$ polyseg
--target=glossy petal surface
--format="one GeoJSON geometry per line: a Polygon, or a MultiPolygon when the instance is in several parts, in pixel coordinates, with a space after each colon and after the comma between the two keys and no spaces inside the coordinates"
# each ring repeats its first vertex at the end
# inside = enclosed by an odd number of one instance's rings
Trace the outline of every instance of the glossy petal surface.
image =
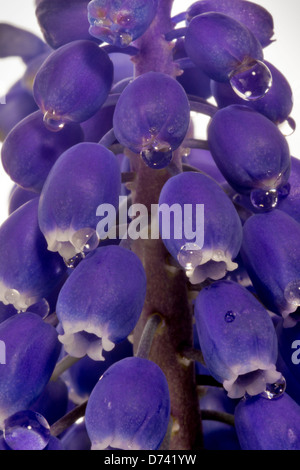
{"type": "Polygon", "coordinates": [[[109,446],[113,448],[129,450],[154,450],[159,448],[167,429],[169,418],[170,406],[168,386],[165,376],[156,364],[148,360],[135,357],[124,359],[111,366],[103,375],[94,389],[89,399],[86,414],[86,424],[88,433],[92,442],[92,449],[97,450],[105,449],[109,446]]]}
{"type": "Polygon", "coordinates": [[[255,395],[264,392],[267,383],[274,383],[281,377],[281,373],[277,371],[275,366],[277,358],[277,339],[274,327],[268,313],[248,290],[235,282],[227,281],[219,281],[203,289],[198,295],[195,306],[195,316],[200,345],[206,365],[213,376],[222,383],[230,398],[241,398],[246,392],[250,395],[255,395]]]}
{"type": "Polygon", "coordinates": [[[86,354],[94,360],[103,360],[102,350],[111,351],[116,343],[121,342],[131,333],[137,322],[143,307],[146,289],[146,276],[142,265],[139,259],[134,253],[119,246],[107,246],[98,248],[77,266],[63,286],[59,295],[56,310],[64,332],[59,337],[68,353],[76,357],[82,357],[86,354]]]}

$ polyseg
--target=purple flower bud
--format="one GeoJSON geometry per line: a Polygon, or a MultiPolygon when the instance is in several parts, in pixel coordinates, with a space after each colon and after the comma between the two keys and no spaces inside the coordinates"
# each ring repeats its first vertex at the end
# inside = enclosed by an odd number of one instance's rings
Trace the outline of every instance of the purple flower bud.
{"type": "Polygon", "coordinates": [[[154,18],[157,10],[158,0],[147,0],[147,3],[143,0],[123,0],[121,3],[117,0],[92,0],[88,5],[88,18],[90,23],[90,27],[89,31],[91,35],[104,41],[119,47],[125,47],[133,41],[143,35],[150,25],[154,18]]]}
{"type": "Polygon", "coordinates": [[[59,337],[68,353],[75,357],[82,357],[86,354],[94,360],[103,360],[102,349],[109,351],[114,348],[114,343],[121,342],[131,333],[139,318],[143,307],[146,289],[146,277],[141,261],[134,253],[119,246],[107,246],[97,249],[86,257],[75,269],[64,284],[59,294],[56,311],[64,332],[59,337]]]}
{"type": "Polygon", "coordinates": [[[259,209],[269,210],[277,205],[278,189],[287,183],[290,173],[290,157],[289,148],[286,140],[276,125],[263,115],[246,106],[232,105],[218,111],[211,120],[208,129],[208,138],[210,149],[216,164],[231,186],[237,191],[244,194],[251,194],[252,204],[259,209]],[[269,204],[270,192],[274,192],[275,202],[269,204]],[[262,195],[260,201],[260,191],[262,195]]]}
{"type": "Polygon", "coordinates": [[[212,11],[226,14],[248,27],[261,43],[262,47],[265,47],[272,42],[271,38],[274,33],[273,28],[274,28],[272,15],[267,10],[258,4],[242,0],[202,0],[194,3],[187,9],[187,21],[190,22],[193,17],[206,12],[212,11]]]}
{"type": "Polygon", "coordinates": [[[166,156],[179,147],[186,135],[190,120],[190,109],[188,100],[185,92],[181,85],[173,78],[163,73],[157,72],[148,72],[133,80],[123,91],[116,106],[113,122],[115,134],[120,143],[136,153],[140,153],[151,160],[152,153],[161,154],[166,156]]]}
{"type": "Polygon", "coordinates": [[[254,296],[244,287],[234,282],[228,281],[218,281],[200,291],[195,304],[195,317],[201,350],[207,367],[215,379],[222,383],[230,398],[239,398],[247,394],[254,395],[264,392],[269,384],[275,383],[281,379],[281,373],[276,370],[277,350],[277,339],[274,326],[268,313],[254,296]]]}
{"type": "Polygon", "coordinates": [[[185,38],[185,46],[187,54],[195,64],[200,67],[213,80],[225,82],[229,81],[231,73],[237,69],[243,64],[248,64],[249,59],[263,61],[263,52],[260,43],[248,28],[238,21],[222,13],[206,12],[193,18],[189,24],[185,38]]]}
{"type": "Polygon", "coordinates": [[[284,122],[289,116],[293,107],[293,100],[291,87],[285,77],[277,68],[267,61],[263,61],[268,67],[272,75],[272,85],[269,91],[260,99],[252,101],[246,101],[237,95],[233,90],[229,83],[224,83],[212,81],[211,84],[212,93],[219,107],[225,107],[234,104],[246,105],[259,112],[267,117],[276,124],[284,122]]]}
{"type": "Polygon", "coordinates": [[[3,425],[4,420],[16,412],[22,410],[26,410],[39,396],[47,384],[52,374],[60,352],[61,346],[58,340],[56,329],[50,325],[45,323],[38,315],[26,312],[14,316],[0,324],[0,339],[4,342],[6,351],[6,363],[0,365],[0,426],[3,425]]]}
{"type": "Polygon", "coordinates": [[[300,224],[287,214],[276,209],[273,211],[251,216],[243,226],[243,241],[241,249],[241,255],[250,278],[261,302],[271,311],[284,317],[284,326],[294,326],[298,320],[297,308],[300,304],[299,288],[300,284],[300,224]]]}
{"type": "Polygon", "coordinates": [[[208,278],[215,279],[220,279],[229,271],[236,269],[237,265],[234,261],[240,249],[242,238],[242,226],[237,213],[231,201],[218,184],[211,178],[203,174],[193,172],[179,173],[167,181],[162,189],[159,200],[159,216],[160,234],[167,249],[185,270],[192,283],[199,283],[208,278]],[[170,215],[173,211],[174,217],[170,215]]]}
{"type": "Polygon", "coordinates": [[[60,131],[67,121],[83,122],[95,114],[106,100],[113,81],[113,65],[107,53],[91,40],[78,40],[62,46],[51,54],[41,66],[36,76],[33,89],[34,97],[44,116],[45,125],[52,131],[60,131]]]}
{"type": "Polygon", "coordinates": [[[300,450],[300,406],[286,393],[274,400],[270,400],[260,396],[244,399],[237,405],[235,412],[235,425],[239,440],[242,450],[300,450]]]}
{"type": "Polygon", "coordinates": [[[83,132],[79,124],[75,123],[69,123],[58,133],[50,132],[44,125],[42,111],[37,111],[20,122],[9,134],[5,140],[1,152],[2,162],[4,169],[14,182],[26,189],[40,193],[50,170],[57,159],[64,151],[83,140],[83,132]]]}
{"type": "Polygon", "coordinates": [[[65,151],[56,162],[51,171],[42,190],[39,207],[39,226],[45,237],[50,251],[58,251],[67,261],[79,253],[90,251],[98,246],[99,240],[96,228],[99,221],[97,214],[97,207],[102,204],[110,204],[117,209],[121,185],[121,176],[119,163],[117,157],[109,150],[103,146],[95,143],[80,143],[65,151]]]}
{"type": "Polygon", "coordinates": [[[66,44],[76,40],[93,39],[89,32],[89,24],[87,14],[87,7],[90,0],[40,0],[36,9],[36,16],[40,27],[46,42],[54,49],[56,49],[66,44]]]}
{"type": "Polygon", "coordinates": [[[93,390],[89,399],[85,415],[87,431],[92,442],[92,450],[101,450],[109,447],[127,450],[154,450],[158,449],[167,431],[170,413],[170,399],[167,381],[162,371],[156,364],[149,360],[134,357],[124,359],[111,366],[103,375],[93,390]]]}
{"type": "Polygon", "coordinates": [[[38,224],[38,209],[39,199],[35,198],[28,202],[12,213],[2,225],[0,229],[0,256],[1,260],[0,275],[0,300],[5,304],[11,304],[18,310],[24,310],[48,296],[64,277],[66,268],[60,256],[49,252],[43,235],[39,229],[38,224]]]}

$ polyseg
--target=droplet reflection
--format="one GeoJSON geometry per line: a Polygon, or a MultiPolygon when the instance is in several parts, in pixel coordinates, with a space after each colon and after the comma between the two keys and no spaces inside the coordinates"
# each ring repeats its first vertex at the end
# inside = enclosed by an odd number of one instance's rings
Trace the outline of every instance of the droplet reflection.
{"type": "Polygon", "coordinates": [[[260,99],[265,96],[272,86],[272,75],[268,67],[262,62],[258,60],[248,60],[240,65],[239,67],[230,73],[229,78],[230,83],[234,91],[238,96],[247,101],[254,101],[260,99]]]}
{"type": "Polygon", "coordinates": [[[273,209],[277,207],[278,201],[278,193],[276,189],[271,189],[267,190],[261,189],[255,189],[251,191],[250,198],[252,205],[256,208],[261,210],[268,211],[273,209]]]}
{"type": "Polygon", "coordinates": [[[28,410],[18,412],[11,416],[5,421],[4,434],[4,438],[7,445],[14,450],[43,450],[48,445],[50,438],[50,426],[44,417],[38,413],[28,410]]]}
{"type": "Polygon", "coordinates": [[[285,392],[286,388],[286,381],[285,379],[282,375],[280,380],[272,384],[267,384],[266,387],[265,391],[261,394],[264,398],[271,399],[275,399],[280,397],[285,392]]]}
{"type": "Polygon", "coordinates": [[[52,111],[48,111],[44,114],[43,121],[47,129],[51,131],[52,132],[57,132],[61,131],[64,127],[66,123],[60,116],[59,117],[53,109],[52,111]]]}

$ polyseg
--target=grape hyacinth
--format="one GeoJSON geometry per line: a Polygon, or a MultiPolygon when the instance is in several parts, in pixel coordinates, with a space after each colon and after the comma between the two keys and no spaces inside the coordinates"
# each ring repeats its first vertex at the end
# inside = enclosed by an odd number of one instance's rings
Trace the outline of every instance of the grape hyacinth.
{"type": "Polygon", "coordinates": [[[132,451],[149,451],[169,460],[174,450],[194,454],[198,465],[202,450],[300,450],[300,196],[300,165],[297,153],[292,156],[288,134],[295,130],[293,91],[279,64],[266,60],[276,33],[272,12],[248,0],[201,0],[182,6],[182,11],[173,16],[174,0],[35,0],[35,21],[41,32],[37,35],[13,24],[0,23],[0,59],[17,58],[23,63],[23,73],[15,77],[6,95],[0,97],[1,164],[11,181],[6,220],[0,225],[0,450],[105,450],[103,459],[130,457],[132,451]]]}

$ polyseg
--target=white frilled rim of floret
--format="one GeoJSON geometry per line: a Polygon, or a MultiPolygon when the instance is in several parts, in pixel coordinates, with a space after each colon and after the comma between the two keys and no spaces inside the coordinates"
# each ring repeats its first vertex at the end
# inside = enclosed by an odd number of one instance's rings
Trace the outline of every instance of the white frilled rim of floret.
{"type": "Polygon", "coordinates": [[[50,232],[44,234],[48,245],[48,250],[52,252],[58,252],[64,259],[68,260],[74,257],[78,252],[75,248],[71,241],[76,230],[69,228],[66,230],[61,230],[57,229],[50,232]]]}
{"type": "Polygon", "coordinates": [[[207,279],[217,280],[221,279],[225,276],[228,271],[233,271],[238,268],[238,264],[232,261],[232,256],[225,251],[220,249],[215,250],[213,249],[205,249],[201,251],[201,260],[197,266],[193,267],[193,269],[187,269],[186,266],[182,266],[185,270],[191,284],[196,284],[204,282],[207,279]]]}
{"type": "Polygon", "coordinates": [[[267,384],[274,384],[282,378],[282,374],[276,370],[276,366],[273,364],[266,365],[265,363],[258,361],[253,361],[252,363],[245,365],[238,364],[230,369],[232,373],[231,378],[223,381],[223,387],[227,392],[229,397],[233,399],[242,398],[246,393],[251,396],[257,395],[264,392],[266,389],[267,384]]]}
{"type": "Polygon", "coordinates": [[[103,351],[111,351],[115,345],[108,337],[107,328],[96,325],[87,324],[87,322],[76,322],[75,324],[64,321],[63,326],[64,334],[60,334],[58,337],[59,340],[64,346],[65,351],[72,356],[78,358],[88,355],[92,359],[96,361],[102,361],[106,359],[102,356],[103,351]]]}
{"type": "MultiPolygon", "coordinates": [[[[140,445],[133,441],[133,439],[130,443],[126,437],[127,436],[124,437],[116,435],[112,435],[112,436],[106,438],[101,441],[97,442],[92,442],[91,450],[104,450],[110,447],[114,449],[131,450],[142,450],[140,445]]],[[[110,405],[110,402],[108,402],[108,405],[110,405]]]]}
{"type": "Polygon", "coordinates": [[[48,250],[54,252],[58,252],[65,260],[69,260],[77,255],[86,251],[90,251],[87,244],[92,243],[91,250],[97,247],[99,240],[96,230],[92,228],[88,227],[83,228],[76,230],[70,226],[68,229],[64,230],[57,228],[50,232],[44,234],[48,245],[48,250]]]}
{"type": "Polygon", "coordinates": [[[18,311],[25,311],[32,305],[42,300],[37,296],[32,296],[32,294],[24,292],[22,293],[12,287],[9,287],[0,281],[0,301],[5,305],[12,305],[18,311]]]}

